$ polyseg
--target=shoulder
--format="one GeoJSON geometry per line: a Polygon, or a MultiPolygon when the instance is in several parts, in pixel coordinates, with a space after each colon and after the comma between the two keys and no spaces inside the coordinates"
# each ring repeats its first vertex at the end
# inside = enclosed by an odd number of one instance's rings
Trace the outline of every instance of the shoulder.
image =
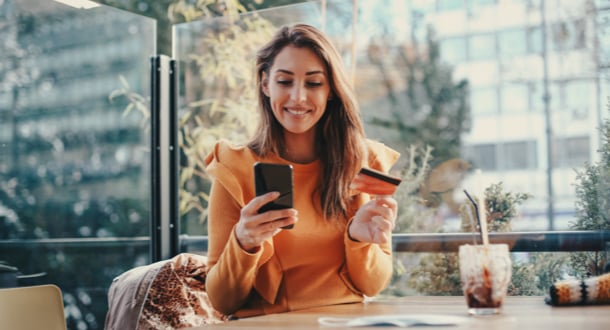
{"type": "Polygon", "coordinates": [[[224,164],[229,165],[239,161],[243,162],[249,160],[254,160],[255,156],[253,152],[245,145],[239,145],[223,139],[218,141],[214,146],[212,150],[206,157],[205,161],[207,166],[208,165],[215,161],[224,164]]]}
{"type": "Polygon", "coordinates": [[[226,140],[219,140],[214,146],[204,159],[206,168],[206,173],[212,178],[222,181],[233,180],[249,182],[252,176],[252,166],[257,160],[256,156],[247,146],[235,144],[226,140]]]}
{"type": "Polygon", "coordinates": [[[400,157],[400,153],[393,149],[378,141],[367,139],[366,143],[368,155],[368,167],[380,170],[387,173],[400,157]]]}

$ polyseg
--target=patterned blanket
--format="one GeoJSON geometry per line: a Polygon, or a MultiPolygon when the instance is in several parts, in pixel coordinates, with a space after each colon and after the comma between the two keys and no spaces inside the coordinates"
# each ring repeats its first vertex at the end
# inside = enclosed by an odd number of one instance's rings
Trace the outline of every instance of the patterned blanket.
{"type": "Polygon", "coordinates": [[[556,282],[550,287],[549,296],[546,300],[548,304],[556,306],[563,305],[582,305],[605,304],[610,304],[610,273],[579,280],[565,280],[556,282]]]}
{"type": "Polygon", "coordinates": [[[230,318],[213,309],[205,290],[205,280],[207,269],[205,256],[187,253],[182,253],[171,259],[132,269],[116,277],[111,284],[108,294],[108,311],[105,322],[105,330],[147,329],[179,329],[225,322],[230,318]]]}

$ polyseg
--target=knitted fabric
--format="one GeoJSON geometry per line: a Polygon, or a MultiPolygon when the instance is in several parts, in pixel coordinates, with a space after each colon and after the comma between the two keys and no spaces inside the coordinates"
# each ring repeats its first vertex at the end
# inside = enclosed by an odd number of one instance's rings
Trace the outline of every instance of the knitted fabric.
{"type": "Polygon", "coordinates": [[[557,282],[550,287],[550,296],[547,302],[551,305],[581,305],[604,304],[610,304],[610,273],[581,280],[566,280],[557,282]]]}

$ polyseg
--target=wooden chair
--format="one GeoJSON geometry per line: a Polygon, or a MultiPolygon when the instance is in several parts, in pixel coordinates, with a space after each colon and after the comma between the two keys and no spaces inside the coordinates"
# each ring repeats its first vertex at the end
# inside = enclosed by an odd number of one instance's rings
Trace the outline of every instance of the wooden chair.
{"type": "Polygon", "coordinates": [[[54,330],[66,330],[66,325],[62,295],[60,288],[55,285],[38,285],[32,286],[0,289],[0,329],[23,330],[39,329],[54,330]]]}

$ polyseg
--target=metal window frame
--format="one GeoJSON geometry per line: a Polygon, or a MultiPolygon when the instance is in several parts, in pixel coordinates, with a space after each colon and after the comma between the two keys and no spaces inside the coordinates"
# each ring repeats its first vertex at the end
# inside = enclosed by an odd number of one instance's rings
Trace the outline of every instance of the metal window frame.
{"type": "MultiPolygon", "coordinates": [[[[505,243],[509,245],[511,252],[573,252],[596,251],[610,251],[610,230],[591,230],[589,231],[554,231],[489,233],[489,243],[505,243]]],[[[481,244],[477,234],[467,233],[396,233],[392,236],[393,252],[400,252],[423,253],[421,252],[438,253],[457,252],[461,244],[481,244]]],[[[180,235],[181,251],[207,252],[208,236],[198,236],[180,235]]]]}
{"type": "MultiPolygon", "coordinates": [[[[489,242],[494,243],[504,243],[509,244],[511,252],[566,252],[607,251],[610,247],[610,230],[590,230],[586,231],[557,231],[489,233],[489,242]]],[[[439,253],[456,252],[461,244],[472,244],[477,237],[470,233],[396,233],[392,235],[394,252],[435,252],[439,253]]],[[[81,238],[6,240],[0,241],[0,248],[30,248],[34,247],[49,248],[81,248],[133,246],[143,246],[148,245],[151,239],[145,236],[133,237],[81,238]]],[[[179,252],[195,251],[206,252],[208,244],[208,237],[200,235],[194,236],[184,234],[179,236],[180,241],[179,252]]]]}
{"type": "Polygon", "coordinates": [[[151,218],[150,257],[153,262],[170,258],[179,253],[179,203],[178,199],[179,161],[177,99],[177,61],[165,55],[156,55],[151,57],[151,151],[151,218]]]}

